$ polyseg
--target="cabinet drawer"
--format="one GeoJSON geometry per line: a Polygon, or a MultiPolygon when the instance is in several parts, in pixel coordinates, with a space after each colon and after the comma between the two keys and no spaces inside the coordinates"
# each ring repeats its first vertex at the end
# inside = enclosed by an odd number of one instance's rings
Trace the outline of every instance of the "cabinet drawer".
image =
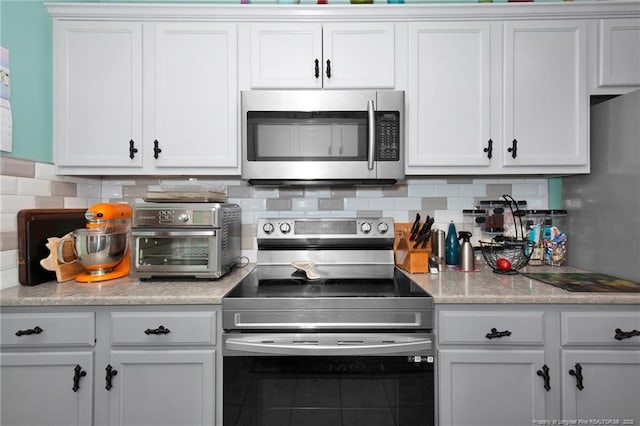
{"type": "Polygon", "coordinates": [[[0,314],[1,345],[5,347],[10,346],[93,346],[95,342],[95,320],[94,313],[84,313],[6,313],[0,314]]]}
{"type": "Polygon", "coordinates": [[[544,343],[543,312],[477,312],[455,311],[441,311],[439,315],[438,338],[440,344],[515,344],[538,345],[544,343]]]}
{"type": "Polygon", "coordinates": [[[561,332],[563,345],[635,345],[640,346],[640,312],[563,312],[561,315],[561,332]]]}
{"type": "Polygon", "coordinates": [[[130,313],[116,312],[111,314],[111,342],[115,345],[163,345],[186,344],[207,345],[216,344],[216,331],[215,312],[186,312],[180,313],[170,312],[130,313]]]}

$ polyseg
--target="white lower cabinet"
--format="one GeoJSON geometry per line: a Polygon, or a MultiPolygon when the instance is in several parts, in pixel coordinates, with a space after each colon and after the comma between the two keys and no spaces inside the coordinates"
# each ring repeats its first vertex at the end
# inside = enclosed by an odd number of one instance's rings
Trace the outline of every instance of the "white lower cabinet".
{"type": "Polygon", "coordinates": [[[215,359],[216,355],[214,350],[120,350],[110,352],[109,372],[105,371],[105,377],[110,374],[109,405],[109,424],[114,425],[142,426],[181,425],[215,425],[214,403],[215,385],[215,359]]]}
{"type": "Polygon", "coordinates": [[[4,426],[76,426],[92,424],[93,404],[95,324],[94,314],[90,312],[78,313],[5,313],[4,308],[0,318],[1,337],[0,342],[0,381],[2,388],[0,395],[0,423],[4,426]]]}
{"type": "Polygon", "coordinates": [[[25,309],[3,309],[0,369],[2,381],[1,406],[1,425],[6,426],[71,425],[166,426],[200,426],[220,424],[221,416],[216,411],[216,400],[221,383],[216,383],[216,372],[221,361],[216,346],[218,329],[216,318],[219,307],[157,306],[156,307],[76,309],[33,308],[25,309]]]}
{"type": "Polygon", "coordinates": [[[93,378],[93,350],[71,351],[61,350],[56,348],[39,352],[13,352],[0,354],[0,366],[2,389],[0,400],[1,413],[0,422],[3,426],[79,426],[92,424],[93,378]]]}
{"type": "Polygon", "coordinates": [[[462,349],[441,349],[439,355],[440,425],[497,426],[531,425],[533,419],[546,419],[545,392],[542,379],[536,374],[545,364],[544,350],[462,349]]]}
{"type": "Polygon", "coordinates": [[[527,311],[478,309],[474,307],[469,309],[439,309],[437,317],[439,346],[438,357],[439,425],[463,426],[506,426],[531,425],[534,419],[545,419],[548,415],[546,403],[545,375],[546,361],[544,343],[544,311],[527,311]]]}
{"type": "Polygon", "coordinates": [[[575,305],[519,305],[517,310],[513,305],[441,305],[437,307],[438,359],[438,416],[440,425],[470,426],[552,424],[610,424],[627,425],[640,424],[640,309],[636,306],[593,305],[586,307],[575,305]]]}

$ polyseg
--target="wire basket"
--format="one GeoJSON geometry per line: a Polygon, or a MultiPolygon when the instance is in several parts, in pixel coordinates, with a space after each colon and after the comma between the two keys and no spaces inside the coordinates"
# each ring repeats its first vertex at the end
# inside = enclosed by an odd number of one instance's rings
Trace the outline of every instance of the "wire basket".
{"type": "Polygon", "coordinates": [[[510,195],[503,195],[511,211],[515,227],[515,238],[508,238],[504,236],[496,236],[489,242],[480,241],[481,249],[484,258],[488,265],[492,268],[494,273],[509,274],[517,274],[519,269],[527,265],[532,254],[535,243],[524,238],[524,228],[522,224],[522,218],[527,212],[519,209],[517,201],[513,199],[510,195]]]}
{"type": "Polygon", "coordinates": [[[532,241],[525,240],[503,241],[499,242],[492,238],[492,242],[486,242],[480,241],[481,249],[482,254],[486,262],[493,270],[493,272],[503,274],[517,274],[519,270],[528,264],[535,245],[532,241]]]}

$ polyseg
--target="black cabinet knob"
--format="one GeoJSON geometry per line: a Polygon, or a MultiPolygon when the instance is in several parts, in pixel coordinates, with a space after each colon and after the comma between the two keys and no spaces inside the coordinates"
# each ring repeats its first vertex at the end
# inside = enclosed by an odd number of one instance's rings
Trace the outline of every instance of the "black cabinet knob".
{"type": "Polygon", "coordinates": [[[635,329],[631,331],[623,331],[619,328],[616,328],[618,329],[615,329],[615,334],[614,338],[619,341],[630,338],[636,336],[640,336],[640,331],[635,329]]]}
{"type": "Polygon", "coordinates": [[[80,378],[87,376],[87,372],[83,370],[81,366],[80,365],[76,365],[74,369],[73,386],[72,388],[73,392],[77,392],[79,389],[80,378]]]}
{"type": "Polygon", "coordinates": [[[320,73],[319,64],[319,60],[316,58],[314,62],[315,64],[314,71],[314,75],[316,79],[319,78],[320,73]]]}
{"type": "Polygon", "coordinates": [[[491,328],[490,333],[488,333],[484,336],[488,339],[499,338],[506,337],[511,335],[511,333],[509,330],[499,331],[495,328],[491,328]]]}
{"type": "Polygon", "coordinates": [[[550,385],[550,381],[549,368],[545,363],[541,369],[537,371],[537,375],[543,378],[545,391],[549,391],[551,389],[550,385]]]}
{"type": "Polygon", "coordinates": [[[576,379],[576,388],[581,391],[584,389],[583,380],[582,370],[582,366],[578,363],[576,363],[574,369],[569,370],[570,375],[575,377],[576,379]]]}
{"type": "Polygon", "coordinates": [[[22,330],[18,330],[15,334],[16,336],[21,337],[19,336],[38,334],[42,333],[44,331],[41,327],[37,326],[31,329],[22,330]]]}
{"type": "Polygon", "coordinates": [[[130,159],[134,159],[135,157],[135,155],[138,151],[137,147],[136,149],[135,146],[135,142],[132,140],[130,140],[129,143],[129,157],[130,159]]]}
{"type": "Polygon", "coordinates": [[[154,146],[153,150],[154,154],[154,159],[158,159],[159,158],[159,154],[163,151],[159,148],[159,143],[157,139],[153,141],[154,146]]]}
{"type": "Polygon", "coordinates": [[[109,363],[106,368],[106,374],[105,378],[106,380],[106,384],[105,388],[108,392],[109,391],[113,388],[112,383],[113,377],[117,375],[119,371],[115,370],[109,363]]]}
{"type": "Polygon", "coordinates": [[[331,78],[331,62],[332,61],[328,60],[326,62],[326,74],[327,78],[331,78]]]}
{"type": "Polygon", "coordinates": [[[162,325],[161,325],[156,329],[151,329],[149,328],[144,331],[144,333],[148,335],[153,334],[158,335],[165,334],[169,334],[170,332],[170,330],[162,325]]]}
{"type": "Polygon", "coordinates": [[[487,155],[488,159],[492,159],[492,155],[493,147],[492,148],[493,143],[492,139],[489,139],[487,145],[487,147],[483,149],[483,153],[484,151],[487,155]]]}
{"type": "Polygon", "coordinates": [[[510,153],[511,153],[512,158],[514,158],[514,160],[517,156],[517,147],[518,141],[515,139],[513,139],[511,147],[506,150],[510,153]]]}

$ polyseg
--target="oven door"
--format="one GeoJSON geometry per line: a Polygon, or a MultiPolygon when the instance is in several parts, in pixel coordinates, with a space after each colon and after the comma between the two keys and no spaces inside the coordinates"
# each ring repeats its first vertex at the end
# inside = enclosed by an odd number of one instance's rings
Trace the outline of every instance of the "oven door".
{"type": "Polygon", "coordinates": [[[401,426],[434,425],[434,352],[432,334],[394,333],[389,334],[371,333],[317,333],[237,334],[229,333],[224,336],[223,386],[224,426],[336,425],[401,426]]]}
{"type": "Polygon", "coordinates": [[[213,229],[171,231],[163,229],[149,229],[145,230],[135,229],[132,232],[132,255],[134,276],[143,277],[158,275],[171,275],[175,276],[207,274],[219,270],[218,259],[219,244],[218,231],[213,229]]]}

